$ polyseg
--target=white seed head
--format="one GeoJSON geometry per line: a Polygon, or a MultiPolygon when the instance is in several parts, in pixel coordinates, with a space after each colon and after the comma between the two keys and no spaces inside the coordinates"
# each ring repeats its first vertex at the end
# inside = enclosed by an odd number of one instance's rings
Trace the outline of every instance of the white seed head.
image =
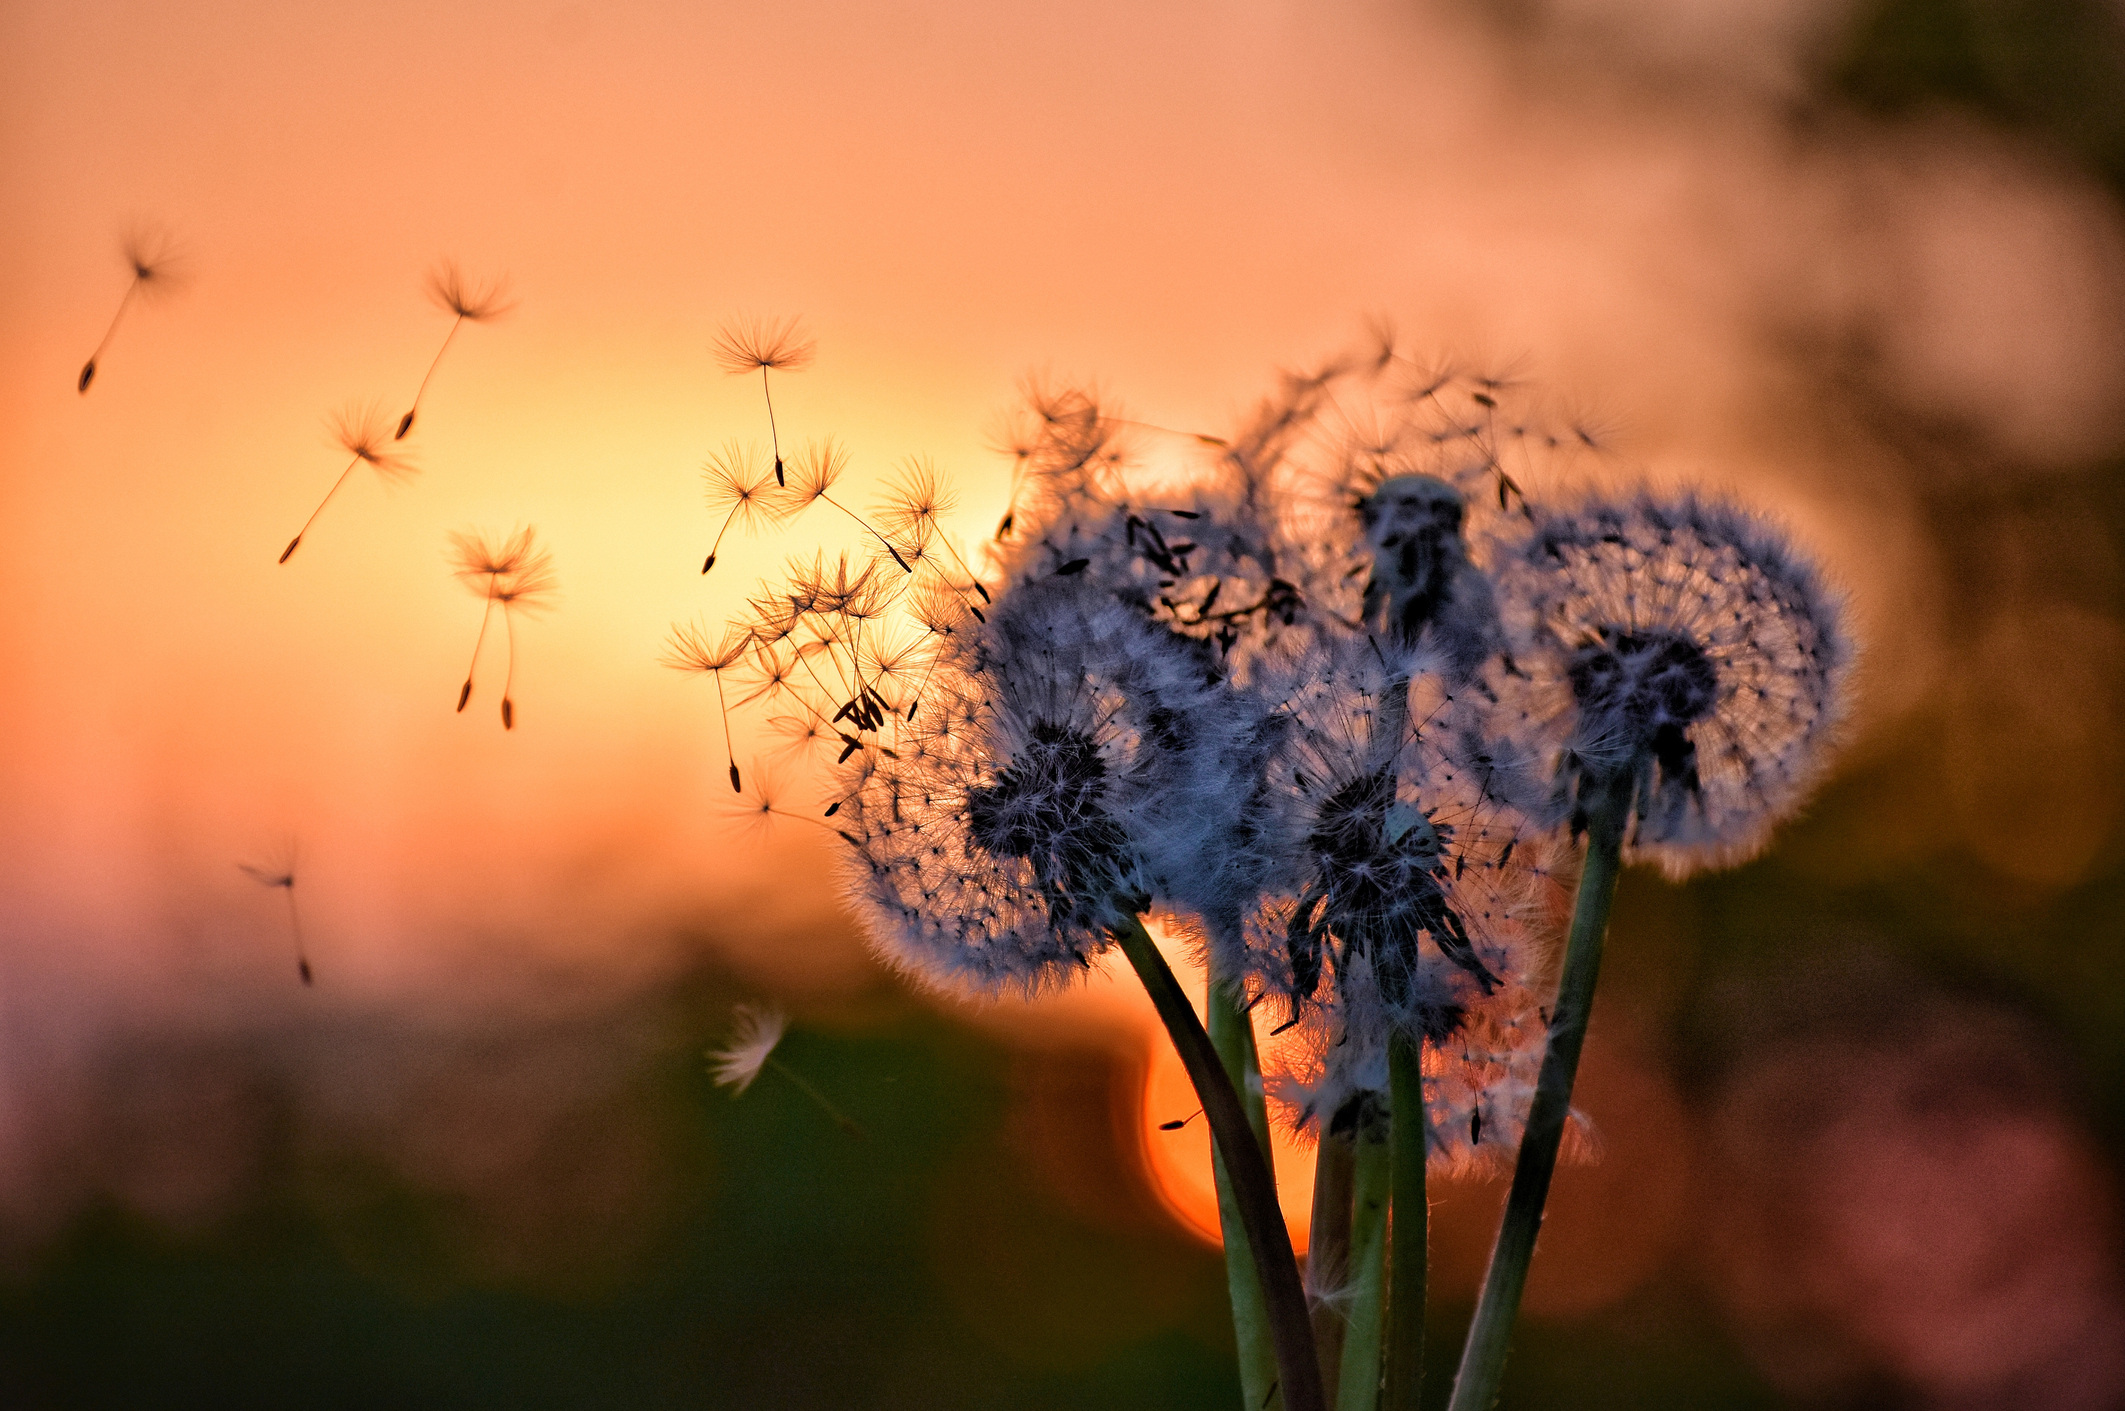
{"type": "Polygon", "coordinates": [[[1736,862],[1759,850],[1775,822],[1796,807],[1822,766],[1831,737],[1846,708],[1845,682],[1852,653],[1839,600],[1777,531],[1747,511],[1689,494],[1641,494],[1535,513],[1527,533],[1496,565],[1507,650],[1487,666],[1467,702],[1464,756],[1537,815],[1577,821],[1586,783],[1623,770],[1635,780],[1636,818],[1631,849],[1679,874],[1701,865],[1736,862]]]}

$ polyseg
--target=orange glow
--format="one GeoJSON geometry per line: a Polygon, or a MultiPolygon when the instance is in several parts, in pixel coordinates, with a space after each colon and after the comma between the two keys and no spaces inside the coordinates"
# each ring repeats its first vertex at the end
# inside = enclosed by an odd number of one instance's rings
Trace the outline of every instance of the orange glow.
{"type": "MultiPolygon", "coordinates": [[[[1177,1131],[1160,1131],[1161,1123],[1190,1117],[1201,1106],[1178,1055],[1161,1031],[1154,1033],[1145,1080],[1142,1141],[1158,1195],[1184,1228],[1210,1245],[1222,1243],[1211,1159],[1211,1142],[1207,1122],[1198,1115],[1177,1131]]],[[[1295,1249],[1304,1252],[1309,1231],[1314,1169],[1314,1148],[1298,1142],[1271,1112],[1271,1145],[1280,1199],[1295,1249]]],[[[1202,968],[1173,955],[1174,968],[1191,995],[1201,996],[1204,982],[1202,968]]]]}
{"type": "MultiPolygon", "coordinates": [[[[794,821],[761,838],[734,829],[713,692],[656,663],[672,621],[720,622],[786,553],[852,543],[828,519],[728,544],[711,576],[697,571],[713,534],[699,466],[729,440],[767,444],[758,379],[725,376],[710,349],[732,319],[800,317],[818,356],[773,387],[784,444],[833,434],[853,457],[852,499],[909,455],[931,456],[961,491],[952,526],[971,547],[997,520],[1009,467],[985,439],[1027,373],[1097,378],[1121,411],[1162,425],[1228,431],[1283,368],[1347,345],[1377,313],[1416,351],[1493,356],[1628,422],[1624,469],[1667,465],[1792,512],[1861,601],[1877,711],[1908,708],[1939,679],[1925,636],[1939,576],[1879,447],[1837,443],[1786,402],[1785,345],[1762,335],[1793,307],[1890,317],[1842,283],[1835,210],[1882,173],[1793,155],[1752,129],[1525,89],[1485,36],[1432,6],[1389,19],[1284,6],[1078,6],[1066,17],[964,4],[683,9],[640,5],[273,6],[247,0],[212,9],[17,4],[0,21],[0,152],[9,174],[0,229],[0,662],[0,907],[10,948],[108,998],[202,970],[217,983],[293,984],[277,909],[234,866],[295,835],[320,1004],[359,992],[433,998],[441,976],[527,974],[539,958],[626,972],[686,935],[839,930],[829,835],[794,821]],[[448,534],[526,525],[554,552],[555,608],[518,624],[515,730],[504,732],[487,682],[454,714],[480,607],[450,575],[448,534]],[[396,487],[360,468],[284,566],[273,560],[345,463],[322,419],[351,400],[400,416],[451,327],[422,284],[444,258],[477,284],[508,276],[511,312],[457,329],[403,444],[421,470],[396,487]],[[85,394],[76,377],[126,291],[117,238],[133,221],[167,228],[181,256],[182,285],[129,307],[85,394]]],[[[2109,267],[2108,229],[2071,189],[1981,179],[2006,157],[1944,146],[1882,199],[1951,299],[1886,341],[1897,375],[1963,413],[2069,428],[2125,357],[2092,333],[2072,270],[2109,267]],[[1965,365],[1965,327],[2014,330],[2010,357],[1965,365]]],[[[867,984],[870,971],[820,944],[762,954],[762,982],[867,984]]],[[[1986,698],[1974,694],[1957,751],[1989,759],[1986,698]]],[[[2049,811],[2094,840],[2108,815],[2091,804],[2049,811]]],[[[2070,641],[2115,649],[2109,621],[2070,625],[2070,641]]]]}

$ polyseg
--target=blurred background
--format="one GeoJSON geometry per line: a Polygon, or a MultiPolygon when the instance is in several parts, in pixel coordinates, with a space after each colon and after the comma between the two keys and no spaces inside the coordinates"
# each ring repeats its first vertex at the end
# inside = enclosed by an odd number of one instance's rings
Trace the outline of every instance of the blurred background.
{"type": "MultiPolygon", "coordinates": [[[[782,556],[840,531],[731,541],[707,578],[703,457],[767,434],[756,385],[719,372],[708,346],[732,317],[802,315],[819,357],[776,383],[784,438],[839,436],[865,484],[919,453],[959,486],[958,530],[978,542],[1009,492],[995,429],[1027,375],[1092,379],[1134,417],[1223,432],[1289,368],[1349,346],[1384,318],[1414,351],[1516,373],[1610,428],[1621,472],[1716,486],[1782,517],[1848,590],[1867,650],[1855,720],[1829,785],[1756,864],[1683,884],[1626,876],[1579,1098],[1607,1154],[1559,1177],[1504,1406],[2092,1408],[2125,1404],[2118,1172],[2125,1149],[2125,568],[2125,13],[2111,0],[1454,0],[1388,7],[864,5],[68,3],[0,13],[0,1404],[11,1406],[1233,1407],[1238,1390],[1194,1127],[1144,1006],[1112,974],[1040,1005],[956,1006],[882,973],[836,905],[823,833],[731,813],[712,686],[656,664],[671,621],[720,621],[782,556]],[[440,258],[511,283],[512,313],[461,329],[426,394],[405,484],[359,472],[284,566],[273,559],[345,462],[323,418],[352,401],[399,413],[450,324],[421,288],[440,258]],[[500,728],[491,656],[469,710],[451,711],[480,611],[445,559],[450,531],[520,525],[553,547],[559,598],[517,624],[516,729],[500,728]],[[865,1129],[852,1139],[774,1071],[735,1101],[703,1068],[736,1003],[768,999],[797,1017],[781,1057],[865,1129]],[[131,304],[85,396],[74,378],[127,290],[122,234],[161,229],[179,254],[166,296],[131,304]],[[236,865],[293,866],[315,987],[298,983],[283,898],[236,865]]],[[[1503,1190],[1473,1181],[1437,1192],[1435,1348],[1457,1347],[1503,1190]]]]}

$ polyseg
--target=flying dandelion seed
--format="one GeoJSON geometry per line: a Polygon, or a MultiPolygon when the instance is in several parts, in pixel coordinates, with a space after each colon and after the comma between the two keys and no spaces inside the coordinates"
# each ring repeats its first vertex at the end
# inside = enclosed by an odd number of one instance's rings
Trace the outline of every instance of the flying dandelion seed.
{"type": "Polygon", "coordinates": [[[756,469],[752,450],[733,442],[720,453],[711,456],[703,468],[710,510],[727,507],[723,521],[703,565],[702,574],[708,573],[714,566],[723,540],[733,522],[742,520],[749,529],[769,512],[767,497],[771,473],[756,469]]]}
{"type": "Polygon", "coordinates": [[[451,555],[456,575],[485,600],[482,621],[456,710],[464,711],[472,691],[477,661],[495,606],[502,607],[508,650],[501,713],[505,729],[513,729],[514,612],[535,611],[546,606],[555,586],[550,551],[535,545],[535,528],[521,527],[505,540],[491,543],[483,533],[455,531],[451,536],[451,555]]]}
{"type": "Polygon", "coordinates": [[[705,629],[697,625],[675,626],[664,662],[675,669],[699,671],[709,674],[716,682],[731,785],[734,792],[742,791],[741,775],[732,752],[728,705],[722,674],[744,660],[755,639],[751,628],[740,626],[727,629],[720,643],[712,645],[705,629]]]}
{"type": "Polygon", "coordinates": [[[707,1055],[716,1083],[733,1088],[733,1097],[742,1095],[765,1068],[771,1068],[818,1106],[835,1124],[851,1135],[861,1138],[865,1135],[862,1128],[838,1110],[818,1089],[772,1055],[789,1028],[789,1015],[774,1005],[741,1004],[734,1009],[732,1035],[723,1047],[709,1050],[707,1055]]]}
{"type": "Polygon", "coordinates": [[[295,852],[292,844],[280,855],[262,864],[238,863],[238,869],[261,885],[281,890],[285,894],[291,938],[297,964],[297,972],[303,986],[314,985],[314,975],[303,941],[294,889],[297,881],[295,852]]]}
{"type": "Polygon", "coordinates": [[[769,370],[798,371],[810,363],[815,350],[815,341],[800,336],[798,320],[794,316],[780,321],[750,320],[726,326],[715,339],[711,350],[719,363],[729,375],[747,375],[757,369],[761,374],[774,454],[773,471],[778,488],[786,483],[784,462],[781,456],[768,376],[769,370]]]}
{"type": "Polygon", "coordinates": [[[831,489],[848,467],[847,454],[829,437],[823,442],[811,444],[797,460],[794,484],[787,486],[788,492],[779,507],[779,517],[784,520],[794,519],[813,503],[822,501],[841,511],[877,540],[903,572],[912,573],[912,567],[891,541],[858,513],[833,498],[831,489]]]}
{"type": "Polygon", "coordinates": [[[992,601],[990,593],[971,570],[941,527],[940,516],[949,514],[956,501],[935,466],[925,458],[911,459],[889,494],[887,511],[880,519],[895,536],[909,536],[925,546],[932,534],[943,545],[965,579],[985,604],[992,601]]]}
{"type": "Polygon", "coordinates": [[[430,298],[445,311],[453,315],[453,323],[419,386],[412,404],[399,421],[393,439],[402,440],[411,430],[425,390],[460,327],[466,322],[482,322],[499,318],[515,306],[506,296],[506,277],[484,286],[475,286],[462,275],[453,261],[445,260],[429,275],[428,290],[430,298]]]}
{"type": "Polygon", "coordinates": [[[137,297],[146,300],[171,292],[178,282],[178,257],[166,232],[150,227],[142,227],[126,234],[120,250],[132,277],[105,334],[79,372],[76,392],[85,395],[98,370],[99,361],[116,332],[124,315],[137,297]]]}
{"type": "Polygon", "coordinates": [[[357,466],[366,464],[386,483],[404,480],[417,473],[417,468],[409,458],[388,449],[390,440],[380,409],[375,405],[350,404],[331,417],[333,443],[350,453],[351,459],[277,560],[284,564],[299,547],[305,535],[357,466]]]}

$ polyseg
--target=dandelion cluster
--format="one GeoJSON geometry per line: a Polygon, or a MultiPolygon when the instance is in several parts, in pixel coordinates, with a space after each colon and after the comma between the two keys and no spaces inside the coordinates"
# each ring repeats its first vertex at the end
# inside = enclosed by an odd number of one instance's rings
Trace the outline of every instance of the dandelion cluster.
{"type": "MultiPolygon", "coordinates": [[[[1083,975],[1122,927],[1153,911],[1185,919],[1219,979],[1278,1034],[1272,1083],[1293,1125],[1311,1131],[1385,1104],[1385,1051],[1396,1034],[1423,1050],[1433,1158],[1460,1165],[1510,1152],[1541,1058],[1557,857],[1588,770],[1634,770],[1638,846],[1739,856],[1798,798],[1834,713],[1842,648],[1832,602],[1770,529],[1745,512],[1684,495],[1547,506],[1601,439],[1583,422],[1542,417],[1507,379],[1444,374],[1403,359],[1387,341],[1290,378],[1232,435],[1178,432],[1113,414],[1087,389],[1034,388],[1002,439],[1014,462],[1012,501],[995,537],[971,552],[950,535],[951,489],[928,462],[907,462],[872,507],[837,498],[848,458],[832,441],[811,442],[778,481],[758,455],[731,447],[710,466],[719,545],[731,522],[789,525],[822,501],[852,536],[847,549],[800,558],[728,628],[678,627],[667,661],[715,677],[730,785],[745,792],[731,712],[761,712],[785,759],[819,755],[827,783],[821,824],[845,846],[852,892],[883,955],[929,984],[984,993],[1036,991],[1083,975]]],[[[810,352],[789,323],[725,338],[732,371],[801,365],[810,352]]],[[[758,814],[785,813],[762,775],[758,814]]]]}
{"type": "MultiPolygon", "coordinates": [[[[1090,390],[1035,388],[1001,440],[1014,461],[1010,502],[991,540],[969,553],[951,536],[951,489],[928,462],[908,462],[867,509],[844,497],[848,457],[833,441],[813,441],[787,465],[732,446],[707,471],[717,525],[704,573],[733,523],[792,525],[822,502],[846,546],[798,558],[726,628],[676,627],[667,661],[715,677],[730,786],[745,794],[731,712],[760,708],[787,758],[817,757],[825,805],[816,818],[781,805],[772,778],[756,770],[754,817],[803,816],[840,842],[851,894],[881,955],[928,985],[975,994],[1029,993],[1072,982],[1118,946],[1155,999],[1209,1114],[1229,1191],[1220,1197],[1229,1252],[1244,1224],[1260,1289],[1235,1276],[1235,1317],[1275,1326],[1275,1364],[1242,1368],[1251,1394],[1319,1399],[1292,1258],[1276,1251],[1273,1185],[1225,1072],[1257,1063],[1252,1042],[1214,1054],[1141,925],[1154,913],[1203,953],[1215,1034],[1266,1016],[1265,1081],[1287,1125],[1322,1141],[1319,1198],[1331,1202],[1316,1299],[1349,1312],[1346,1377],[1371,1378],[1386,1307],[1421,1322],[1423,1171],[1514,1168],[1514,1186],[1463,1370],[1470,1405],[1489,1395],[1556,1160],[1590,1148],[1591,1127],[1569,1104],[1617,868],[1626,848],[1676,869],[1745,857],[1802,798],[1841,711],[1847,647],[1835,598],[1777,531],[1752,513],[1693,494],[1589,496],[1573,472],[1603,441],[1584,421],[1541,414],[1509,379],[1440,373],[1404,359],[1386,336],[1367,351],[1290,378],[1230,436],[1175,430],[1112,413],[1090,390]],[[1562,968],[1551,965],[1562,909],[1557,867],[1585,835],[1585,863],[1562,968]],[[1395,1294],[1382,1293],[1391,1165],[1395,1294]]],[[[734,373],[800,367],[811,353],[790,323],[727,333],[718,353],[734,373]]],[[[1387,1382],[1415,1395],[1406,1327],[1384,1354],[1387,1382]]]]}

